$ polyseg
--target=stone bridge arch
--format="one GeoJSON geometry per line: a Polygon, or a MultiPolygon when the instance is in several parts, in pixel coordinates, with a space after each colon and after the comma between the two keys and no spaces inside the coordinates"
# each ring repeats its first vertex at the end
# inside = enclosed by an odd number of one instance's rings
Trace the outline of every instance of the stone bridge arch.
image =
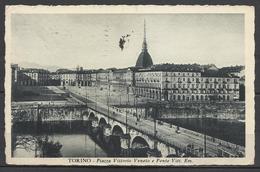
{"type": "Polygon", "coordinates": [[[112,135],[116,136],[120,136],[124,135],[124,132],[122,128],[118,125],[114,125],[112,131],[112,135]]]}
{"type": "Polygon", "coordinates": [[[132,144],[134,140],[136,137],[140,137],[144,139],[148,144],[151,149],[155,148],[154,147],[154,141],[151,137],[136,130],[132,128],[129,133],[130,133],[130,145],[132,148],[132,144]]]}
{"type": "Polygon", "coordinates": [[[93,120],[96,116],[94,112],[90,112],[88,118],[89,120],[93,120]]]}
{"type": "Polygon", "coordinates": [[[144,138],[140,136],[136,136],[135,139],[134,137],[131,143],[131,148],[135,149],[138,148],[150,148],[149,144],[144,138]]]}
{"type": "Polygon", "coordinates": [[[111,125],[110,125],[104,117],[100,117],[98,124],[101,138],[105,138],[105,141],[108,142],[109,142],[109,136],[111,135],[112,129],[111,125]]]}
{"type": "Polygon", "coordinates": [[[111,135],[110,137],[109,146],[111,151],[114,156],[118,156],[120,155],[122,150],[122,146],[121,137],[123,137],[124,133],[123,129],[118,125],[114,125],[112,129],[111,135]]]}
{"type": "Polygon", "coordinates": [[[134,137],[131,143],[131,147],[133,151],[133,153],[132,151],[134,157],[146,157],[148,156],[147,153],[151,148],[150,148],[149,144],[146,139],[140,136],[135,136],[137,137],[134,137]]]}
{"type": "Polygon", "coordinates": [[[123,124],[119,122],[114,120],[110,120],[109,122],[112,127],[112,131],[114,127],[117,126],[121,128],[123,132],[123,134],[126,134],[126,128],[125,124],[123,124]]]}
{"type": "Polygon", "coordinates": [[[108,124],[105,118],[102,117],[100,118],[98,123],[100,127],[102,127],[108,124]]]}

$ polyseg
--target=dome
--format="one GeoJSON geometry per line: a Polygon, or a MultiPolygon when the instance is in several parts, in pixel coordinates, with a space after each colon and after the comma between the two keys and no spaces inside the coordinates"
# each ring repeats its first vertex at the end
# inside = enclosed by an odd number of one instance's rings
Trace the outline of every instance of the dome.
{"type": "Polygon", "coordinates": [[[149,53],[148,54],[146,39],[146,32],[145,21],[144,23],[144,38],[142,47],[142,51],[139,56],[136,63],[135,67],[142,68],[144,68],[149,67],[153,65],[153,62],[151,57],[149,53]]]}
{"type": "Polygon", "coordinates": [[[149,67],[153,65],[153,62],[151,57],[149,53],[147,52],[149,51],[142,51],[139,56],[136,63],[136,67],[145,67],[143,68],[149,67]]]}

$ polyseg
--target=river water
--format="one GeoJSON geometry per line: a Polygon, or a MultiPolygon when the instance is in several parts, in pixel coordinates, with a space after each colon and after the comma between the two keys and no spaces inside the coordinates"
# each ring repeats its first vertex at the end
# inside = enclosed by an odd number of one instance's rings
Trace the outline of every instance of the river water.
{"type": "Polygon", "coordinates": [[[89,134],[88,129],[86,122],[80,121],[76,121],[72,122],[44,122],[39,128],[39,125],[34,123],[29,122],[17,123],[13,125],[12,130],[12,153],[13,157],[107,157],[107,153],[95,142],[89,134]]]}
{"type": "Polygon", "coordinates": [[[16,122],[12,127],[12,156],[15,157],[148,157],[147,153],[149,148],[143,146],[121,150],[120,136],[114,136],[108,137],[103,135],[103,129],[99,128],[93,129],[91,125],[90,121],[59,121],[53,122],[43,122],[39,123],[33,122],[16,122]]]}

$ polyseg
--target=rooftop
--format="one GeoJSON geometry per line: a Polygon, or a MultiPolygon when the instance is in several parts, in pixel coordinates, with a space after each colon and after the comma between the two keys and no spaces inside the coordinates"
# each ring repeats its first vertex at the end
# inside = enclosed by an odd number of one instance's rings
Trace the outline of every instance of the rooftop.
{"type": "Polygon", "coordinates": [[[34,73],[50,73],[48,70],[35,68],[26,68],[22,69],[19,71],[24,72],[27,73],[25,72],[34,73]]]}
{"type": "Polygon", "coordinates": [[[229,73],[225,73],[220,71],[213,71],[207,70],[201,73],[202,78],[203,77],[222,77],[235,78],[239,78],[239,77],[229,73]]]}

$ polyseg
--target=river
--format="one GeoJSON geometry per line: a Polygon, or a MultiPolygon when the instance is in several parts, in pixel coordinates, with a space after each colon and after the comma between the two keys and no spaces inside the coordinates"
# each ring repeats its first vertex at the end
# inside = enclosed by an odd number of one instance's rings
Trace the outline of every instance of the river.
{"type": "Polygon", "coordinates": [[[93,140],[89,134],[88,129],[86,122],[80,121],[75,121],[73,122],[47,122],[43,123],[40,127],[36,124],[31,122],[27,122],[17,123],[13,125],[12,130],[12,153],[13,157],[107,157],[107,153],[93,140]]]}

